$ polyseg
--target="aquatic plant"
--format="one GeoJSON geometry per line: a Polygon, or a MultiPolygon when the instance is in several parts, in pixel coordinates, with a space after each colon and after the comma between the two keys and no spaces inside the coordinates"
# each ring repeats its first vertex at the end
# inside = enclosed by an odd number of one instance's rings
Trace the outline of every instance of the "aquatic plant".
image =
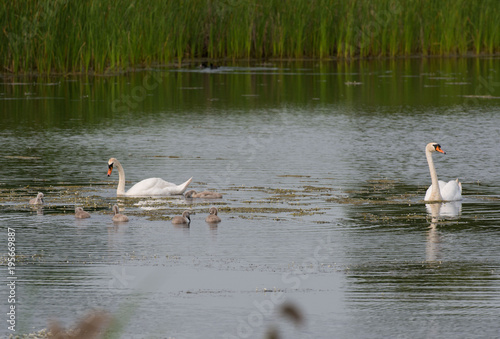
{"type": "Polygon", "coordinates": [[[201,0],[171,1],[94,0],[82,1],[57,0],[53,1],[24,0],[20,1],[5,1],[0,4],[0,62],[4,72],[36,72],[40,73],[63,72],[106,72],[175,62],[178,66],[186,59],[200,58],[221,59],[280,58],[340,58],[422,55],[440,55],[491,54],[500,52],[500,31],[496,28],[500,19],[500,8],[496,0],[469,1],[465,0],[421,0],[407,1],[385,0],[363,1],[313,0],[223,1],[201,0]]]}

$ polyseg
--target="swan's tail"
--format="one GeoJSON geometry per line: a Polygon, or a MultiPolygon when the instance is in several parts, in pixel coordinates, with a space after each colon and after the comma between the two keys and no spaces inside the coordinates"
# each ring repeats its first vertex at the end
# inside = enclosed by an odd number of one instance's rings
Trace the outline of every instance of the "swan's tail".
{"type": "Polygon", "coordinates": [[[191,182],[193,178],[192,177],[185,182],[179,185],[178,186],[179,190],[177,194],[183,194],[184,192],[187,188],[191,182]]]}

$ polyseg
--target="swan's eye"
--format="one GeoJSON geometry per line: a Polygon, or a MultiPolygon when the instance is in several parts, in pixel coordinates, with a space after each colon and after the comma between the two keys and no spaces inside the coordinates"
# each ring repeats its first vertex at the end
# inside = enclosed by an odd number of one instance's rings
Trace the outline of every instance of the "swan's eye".
{"type": "Polygon", "coordinates": [[[444,152],[439,144],[435,144],[434,147],[435,145],[435,151],[445,154],[447,153],[445,152],[444,152]]]}
{"type": "Polygon", "coordinates": [[[111,169],[113,168],[113,163],[112,163],[108,165],[108,168],[111,169]]]}

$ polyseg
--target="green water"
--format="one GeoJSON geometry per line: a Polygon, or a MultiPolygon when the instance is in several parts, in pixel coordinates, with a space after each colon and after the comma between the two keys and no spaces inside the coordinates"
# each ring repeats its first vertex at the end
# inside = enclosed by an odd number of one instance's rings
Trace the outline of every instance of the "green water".
{"type": "MultiPolygon", "coordinates": [[[[500,169],[500,58],[468,59],[414,59],[341,63],[304,62],[257,65],[226,65],[214,70],[197,68],[157,69],[111,77],[4,78],[0,88],[0,161],[0,189],[1,243],[7,243],[7,227],[15,228],[18,260],[18,334],[43,329],[53,317],[68,326],[95,307],[111,311],[121,322],[118,336],[140,338],[263,337],[269,328],[276,325],[287,337],[437,338],[498,336],[499,291],[500,169]],[[117,174],[106,177],[110,157],[119,158],[126,172],[126,189],[144,178],[157,177],[179,184],[192,177],[191,189],[220,191],[222,200],[191,200],[178,196],[159,198],[116,198],[117,174]],[[427,205],[422,201],[430,180],[424,149],[427,142],[439,142],[447,154],[433,155],[439,179],[447,181],[459,178],[463,186],[463,201],[451,204],[427,205]],[[292,302],[305,314],[305,325],[297,327],[278,316],[279,300],[292,302]],[[174,227],[169,219],[187,209],[193,212],[189,229],[174,227]],[[130,219],[128,225],[111,222],[111,206],[117,202],[130,219]],[[222,222],[215,227],[204,222],[210,206],[217,206],[222,222]],[[45,205],[38,209],[27,204],[39,191],[45,193],[45,205]],[[92,214],[90,219],[74,220],[74,207],[79,205],[92,214]]],[[[3,254],[2,280],[8,279],[3,254]]],[[[7,310],[6,297],[1,297],[2,312],[7,310]]]]}

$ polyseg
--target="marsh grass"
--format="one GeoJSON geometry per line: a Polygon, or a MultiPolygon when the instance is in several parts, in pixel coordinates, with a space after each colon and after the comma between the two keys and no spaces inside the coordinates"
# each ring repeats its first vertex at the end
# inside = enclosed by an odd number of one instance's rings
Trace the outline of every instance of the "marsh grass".
{"type": "Polygon", "coordinates": [[[36,72],[40,73],[63,72],[101,73],[174,62],[179,65],[186,59],[207,58],[214,59],[371,57],[421,55],[437,55],[492,54],[500,52],[500,8],[497,0],[470,1],[466,0],[444,0],[440,1],[418,0],[404,2],[392,0],[359,1],[313,0],[223,1],[201,0],[171,1],[94,0],[82,1],[57,0],[53,1],[22,0],[18,1],[3,1],[0,5],[0,62],[4,72],[36,72]]]}

